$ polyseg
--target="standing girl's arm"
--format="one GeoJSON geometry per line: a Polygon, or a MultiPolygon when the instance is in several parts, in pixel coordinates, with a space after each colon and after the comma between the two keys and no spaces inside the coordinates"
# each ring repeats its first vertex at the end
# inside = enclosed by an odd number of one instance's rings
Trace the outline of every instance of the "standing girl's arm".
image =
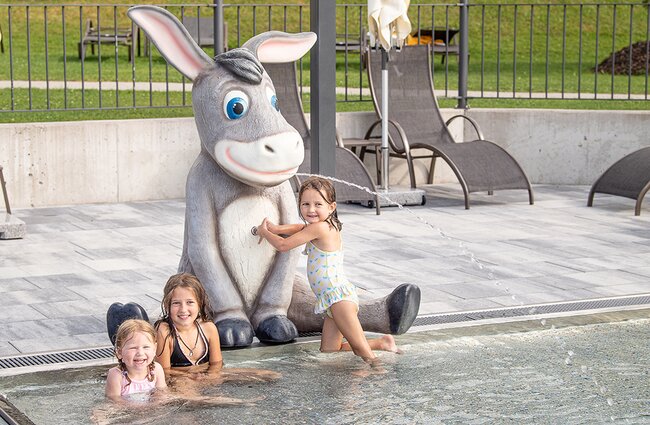
{"type": "Polygon", "coordinates": [[[306,227],[306,224],[291,224],[277,225],[273,223],[267,219],[267,229],[272,233],[276,235],[288,235],[286,236],[292,235],[302,230],[306,227]]]}
{"type": "Polygon", "coordinates": [[[165,371],[171,370],[171,366],[172,340],[169,325],[163,322],[158,325],[157,330],[157,350],[155,359],[165,371]]]}
{"type": "Polygon", "coordinates": [[[107,377],[105,392],[106,397],[112,400],[116,401],[121,400],[121,390],[122,372],[118,367],[114,367],[109,370],[107,377]]]}
{"type": "Polygon", "coordinates": [[[265,239],[277,250],[281,252],[285,252],[295,248],[315,239],[318,239],[324,235],[329,229],[329,224],[325,222],[312,223],[305,226],[300,230],[288,237],[284,238],[270,231],[268,227],[268,221],[266,217],[257,229],[257,233],[260,237],[265,239]]]}

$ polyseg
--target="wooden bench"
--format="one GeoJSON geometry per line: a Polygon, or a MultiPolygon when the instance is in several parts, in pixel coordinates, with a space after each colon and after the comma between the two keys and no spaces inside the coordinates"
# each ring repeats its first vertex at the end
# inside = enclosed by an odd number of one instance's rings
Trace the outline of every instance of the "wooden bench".
{"type": "Polygon", "coordinates": [[[433,31],[430,29],[421,29],[412,33],[407,38],[406,45],[431,44],[434,54],[437,53],[442,54],[441,63],[444,63],[447,55],[459,55],[459,46],[455,40],[455,36],[460,30],[451,28],[434,28],[433,31]]]}
{"type": "Polygon", "coordinates": [[[90,46],[92,54],[95,54],[95,45],[105,44],[108,45],[113,45],[117,42],[118,45],[124,45],[128,47],[128,53],[129,61],[133,61],[133,32],[131,27],[119,27],[103,26],[99,29],[93,26],[92,20],[86,20],[86,28],[82,39],[78,44],[78,55],[81,60],[85,60],[87,46],[90,46]]]}
{"type": "Polygon", "coordinates": [[[363,52],[362,48],[365,48],[366,42],[366,33],[363,27],[360,34],[336,34],[336,51],[350,51],[363,52]]]}

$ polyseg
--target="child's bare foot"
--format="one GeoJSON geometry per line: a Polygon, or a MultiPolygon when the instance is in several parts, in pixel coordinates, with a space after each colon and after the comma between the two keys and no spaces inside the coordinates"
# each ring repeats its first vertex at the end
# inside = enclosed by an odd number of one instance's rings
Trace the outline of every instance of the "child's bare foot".
{"type": "Polygon", "coordinates": [[[391,335],[383,335],[383,336],[379,338],[380,343],[380,347],[379,349],[384,351],[391,352],[398,354],[402,354],[402,350],[399,349],[396,344],[394,337],[391,335]]]}

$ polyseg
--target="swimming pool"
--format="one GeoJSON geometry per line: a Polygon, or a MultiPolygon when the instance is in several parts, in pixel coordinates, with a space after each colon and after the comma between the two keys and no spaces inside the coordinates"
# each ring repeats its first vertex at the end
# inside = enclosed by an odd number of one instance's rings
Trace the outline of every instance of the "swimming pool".
{"type": "Polygon", "coordinates": [[[105,367],[61,370],[5,377],[0,382],[0,392],[36,424],[90,423],[90,413],[99,408],[109,413],[109,423],[176,424],[215,423],[301,423],[482,424],[486,423],[541,424],[650,423],[649,349],[650,323],[647,309],[628,314],[626,321],[607,323],[595,321],[579,326],[566,319],[554,329],[554,320],[496,324],[467,328],[433,330],[400,336],[397,341],[405,351],[402,355],[382,354],[386,373],[367,375],[368,368],[350,354],[319,354],[316,342],[225,352],[227,367],[261,368],[282,372],[281,379],[266,383],[228,383],[204,390],[207,395],[223,395],[252,401],[249,405],[207,407],[176,404],[148,408],[146,404],[126,411],[112,410],[103,400],[105,367]]]}

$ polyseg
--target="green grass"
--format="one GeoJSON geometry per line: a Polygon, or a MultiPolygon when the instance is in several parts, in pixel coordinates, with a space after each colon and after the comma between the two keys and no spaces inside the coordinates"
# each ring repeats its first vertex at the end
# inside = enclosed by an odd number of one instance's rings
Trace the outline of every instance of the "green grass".
{"type": "MultiPolygon", "coordinates": [[[[63,108],[67,106],[70,110],[58,111],[29,111],[0,113],[0,123],[68,121],[126,119],[169,118],[194,116],[191,106],[181,106],[183,101],[181,93],[170,93],[168,97],[163,93],[154,93],[152,101],[164,104],[169,103],[170,107],[129,107],[133,93],[129,91],[120,91],[119,96],[124,102],[119,109],[113,109],[116,101],[114,93],[103,93],[103,109],[99,109],[99,92],[90,90],[86,92],[84,101],[86,109],[77,109],[81,104],[81,92],[77,90],[68,92],[66,105],[62,90],[51,90],[50,101],[53,108],[63,108]]],[[[617,100],[563,100],[523,99],[473,99],[469,102],[473,108],[518,108],[563,109],[622,110],[650,110],[650,102],[617,100]]],[[[344,102],[344,96],[338,95],[337,112],[374,111],[372,101],[352,101],[344,102]]],[[[458,100],[449,98],[438,98],[441,108],[455,108],[458,100]]],[[[27,89],[14,90],[14,97],[23,99],[24,104],[28,96],[27,89]]],[[[148,93],[138,92],[135,100],[145,104],[150,101],[148,93]]],[[[303,94],[303,104],[305,112],[310,112],[309,94],[303,94]]],[[[10,95],[9,90],[0,90],[0,101],[4,102],[6,96],[10,95]]],[[[33,96],[44,96],[44,91],[34,91],[33,96]]],[[[192,102],[190,93],[185,100],[188,105],[192,102]]],[[[35,99],[36,102],[44,99],[35,99]]]]}
{"type": "MultiPolygon", "coordinates": [[[[530,0],[523,6],[514,6],[515,0],[491,1],[472,0],[470,8],[469,26],[470,54],[468,91],[537,92],[594,93],[645,94],[649,83],[644,76],[614,76],[594,73],[593,67],[615,51],[633,42],[648,39],[648,7],[640,2],[631,8],[610,0],[601,1],[599,7],[571,0],[566,8],[540,0],[530,0]],[[581,25],[579,21],[580,8],[583,12],[581,25]]],[[[11,9],[12,61],[0,59],[0,80],[23,80],[114,81],[159,81],[182,82],[182,76],[167,64],[154,47],[149,55],[136,56],[133,68],[128,59],[126,46],[101,46],[101,56],[89,54],[82,64],[77,55],[77,43],[86,19],[99,20],[102,26],[131,26],[126,14],[127,5],[147,3],[160,4],[151,0],[125,0],[115,9],[83,0],[65,8],[65,14],[60,6],[44,7],[27,0],[18,0],[11,9]]],[[[228,47],[236,47],[255,33],[273,29],[294,32],[309,30],[309,1],[290,0],[281,3],[288,6],[261,7],[249,0],[227,3],[224,9],[229,28],[228,47]]],[[[550,107],[571,108],[573,104],[588,109],[647,109],[643,101],[572,101],[503,99],[469,99],[471,107],[550,107]]],[[[167,95],[139,93],[135,96],[137,108],[115,111],[68,111],[27,115],[53,117],[79,115],[84,117],[128,114],[132,116],[170,114],[164,107],[146,113],[139,107],[182,105],[175,94],[167,95]]],[[[370,102],[353,102],[359,99],[357,86],[367,87],[365,72],[360,72],[359,54],[345,55],[339,52],[337,56],[337,85],[350,87],[348,102],[337,102],[337,109],[341,111],[364,106],[370,102]]],[[[413,0],[408,14],[414,26],[458,27],[458,7],[431,4],[413,0]]],[[[337,33],[345,33],[357,34],[359,25],[366,26],[365,8],[366,0],[352,0],[338,3],[352,6],[337,8],[337,33]]],[[[436,88],[455,90],[457,86],[457,60],[452,56],[444,66],[437,55],[434,62],[436,88]]],[[[29,109],[29,96],[20,90],[15,90],[13,101],[6,90],[0,90],[0,110],[29,109]]],[[[9,10],[6,5],[0,5],[0,24],[4,32],[5,52],[3,59],[9,59],[9,10]]],[[[211,16],[211,9],[204,4],[183,7],[184,15],[211,16]]],[[[47,94],[33,89],[31,108],[47,109],[47,94]]],[[[100,107],[98,95],[86,90],[83,107],[100,107]]],[[[50,92],[49,108],[66,107],[61,93],[50,92]]],[[[104,92],[101,108],[115,108],[115,93],[104,92]]],[[[119,107],[132,106],[133,93],[119,92],[119,107]]],[[[309,85],[309,55],[303,59],[303,85],[309,85]]],[[[170,12],[180,15],[182,1],[167,1],[170,12]]],[[[80,107],[80,94],[69,92],[70,108],[80,107]]],[[[7,115],[18,115],[23,113],[0,112],[0,120],[7,122],[7,115]]],[[[62,1],[49,1],[49,5],[66,4],[62,1]]],[[[182,115],[187,108],[172,109],[182,115]]]]}

